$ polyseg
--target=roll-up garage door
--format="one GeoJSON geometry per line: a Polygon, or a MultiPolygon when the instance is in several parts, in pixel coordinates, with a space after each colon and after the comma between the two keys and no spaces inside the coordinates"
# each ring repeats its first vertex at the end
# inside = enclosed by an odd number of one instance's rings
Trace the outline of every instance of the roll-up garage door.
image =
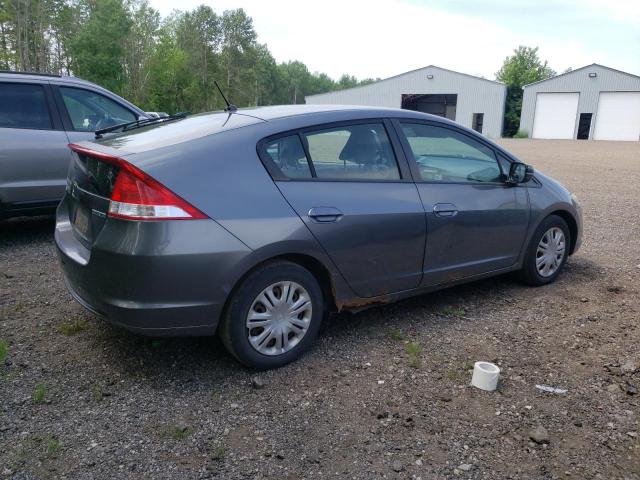
{"type": "Polygon", "coordinates": [[[601,92],[599,96],[599,100],[595,123],[595,128],[593,138],[597,140],[619,140],[636,141],[640,140],[640,92],[601,92]]]}
{"type": "Polygon", "coordinates": [[[550,139],[570,139],[574,138],[575,126],[579,95],[578,93],[538,93],[536,99],[536,104],[532,136],[533,138],[550,139]]]}

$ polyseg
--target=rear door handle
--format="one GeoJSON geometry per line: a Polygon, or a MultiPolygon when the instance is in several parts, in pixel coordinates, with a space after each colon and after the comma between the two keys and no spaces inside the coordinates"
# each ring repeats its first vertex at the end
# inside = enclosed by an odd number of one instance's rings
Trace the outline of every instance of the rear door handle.
{"type": "Polygon", "coordinates": [[[457,207],[453,204],[449,203],[439,203],[434,205],[433,209],[433,213],[437,216],[442,217],[453,217],[457,215],[458,211],[457,207]]]}
{"type": "Polygon", "coordinates": [[[314,207],[309,210],[308,215],[314,222],[321,223],[330,223],[338,221],[344,214],[338,209],[334,207],[314,207]]]}

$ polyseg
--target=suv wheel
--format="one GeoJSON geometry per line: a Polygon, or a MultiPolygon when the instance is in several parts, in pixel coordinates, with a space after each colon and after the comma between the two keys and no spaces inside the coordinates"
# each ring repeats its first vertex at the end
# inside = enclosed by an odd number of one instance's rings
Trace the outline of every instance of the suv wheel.
{"type": "Polygon", "coordinates": [[[524,264],[520,274],[523,281],[531,286],[539,286],[551,283],[556,280],[566,262],[568,256],[570,243],[570,233],[566,222],[560,216],[552,215],[542,221],[534,233],[525,254],[524,264]]]}
{"type": "Polygon", "coordinates": [[[233,295],[221,321],[219,332],[225,347],[244,365],[258,369],[278,368],[294,360],[307,350],[317,335],[325,310],[322,291],[316,279],[308,270],[294,263],[282,261],[267,264],[253,272],[245,279],[233,295]]]}

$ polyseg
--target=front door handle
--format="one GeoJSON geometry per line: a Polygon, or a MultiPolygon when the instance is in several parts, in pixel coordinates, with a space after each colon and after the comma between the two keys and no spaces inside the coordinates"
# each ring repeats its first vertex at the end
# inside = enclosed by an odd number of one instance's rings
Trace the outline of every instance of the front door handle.
{"type": "Polygon", "coordinates": [[[439,217],[453,217],[457,215],[458,211],[457,207],[453,204],[449,203],[439,203],[434,205],[433,210],[434,214],[439,217]]]}
{"type": "Polygon", "coordinates": [[[308,215],[312,221],[319,223],[330,223],[338,221],[344,214],[338,209],[334,207],[313,207],[308,211],[308,215]]]}

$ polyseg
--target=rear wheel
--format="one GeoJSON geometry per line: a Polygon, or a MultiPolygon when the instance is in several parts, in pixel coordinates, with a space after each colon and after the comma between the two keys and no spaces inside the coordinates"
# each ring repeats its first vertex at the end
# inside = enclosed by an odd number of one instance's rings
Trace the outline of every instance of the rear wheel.
{"type": "Polygon", "coordinates": [[[555,215],[549,215],[536,229],[525,254],[524,264],[520,274],[521,279],[526,283],[533,286],[539,286],[551,283],[556,280],[566,262],[568,256],[570,243],[570,231],[564,219],[555,215]]]}
{"type": "Polygon", "coordinates": [[[308,270],[294,263],[283,261],[278,261],[264,265],[248,275],[233,295],[221,321],[219,332],[223,343],[230,353],[246,366],[259,369],[277,368],[295,360],[307,350],[317,335],[324,314],[325,308],[322,291],[316,279],[308,270]]]}

